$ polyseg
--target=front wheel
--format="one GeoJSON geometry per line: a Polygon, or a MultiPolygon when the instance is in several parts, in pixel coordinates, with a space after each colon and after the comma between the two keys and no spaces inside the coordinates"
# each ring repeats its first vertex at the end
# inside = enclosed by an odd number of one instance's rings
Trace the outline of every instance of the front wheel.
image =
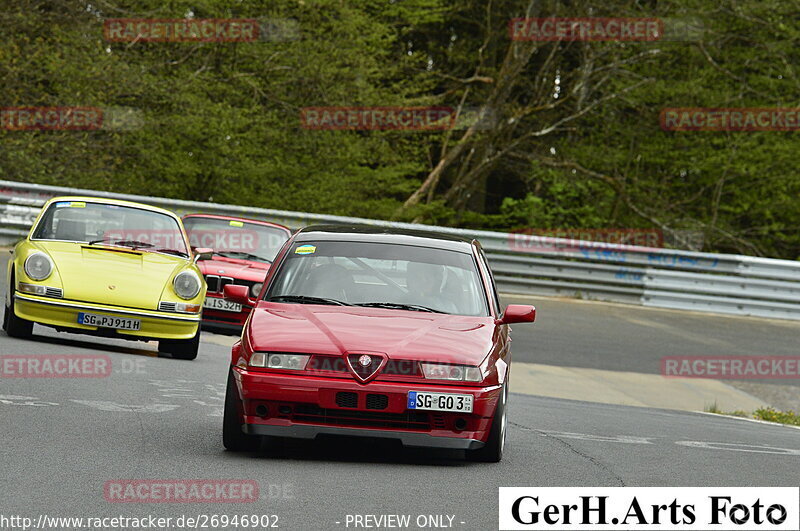
{"type": "MultiPolygon", "coordinates": [[[[10,303],[5,305],[3,321],[3,328],[10,337],[23,339],[31,337],[33,329],[33,322],[21,318],[16,315],[14,311],[14,296],[12,292],[10,296],[10,303]]],[[[13,278],[12,282],[8,289],[13,289],[13,278]]]]}
{"type": "Polygon", "coordinates": [[[238,393],[232,370],[229,373],[227,384],[224,407],[223,424],[223,444],[226,449],[230,451],[254,451],[258,449],[261,441],[259,437],[246,434],[242,431],[243,425],[243,405],[238,393]]]}
{"type": "Polygon", "coordinates": [[[197,331],[194,337],[187,340],[169,340],[165,339],[159,341],[159,353],[164,353],[171,354],[175,359],[192,360],[196,358],[198,353],[201,333],[200,326],[198,325],[197,331]]]}
{"type": "Polygon", "coordinates": [[[466,456],[472,461],[497,463],[502,460],[505,445],[507,418],[506,406],[508,397],[508,383],[506,381],[501,392],[501,395],[493,419],[489,437],[485,445],[480,449],[468,451],[466,456]]]}

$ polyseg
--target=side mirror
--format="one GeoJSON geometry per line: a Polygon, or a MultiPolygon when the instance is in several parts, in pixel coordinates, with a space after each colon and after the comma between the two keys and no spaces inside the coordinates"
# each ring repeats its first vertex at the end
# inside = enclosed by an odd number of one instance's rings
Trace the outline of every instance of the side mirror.
{"type": "Polygon", "coordinates": [[[207,248],[193,248],[194,254],[194,261],[197,262],[203,260],[211,260],[213,253],[213,249],[207,248]]]}
{"type": "Polygon", "coordinates": [[[228,284],[223,287],[223,295],[225,299],[245,305],[247,305],[249,301],[249,286],[228,284]]]}
{"type": "Polygon", "coordinates": [[[506,324],[530,322],[534,322],[536,317],[536,310],[534,306],[526,305],[508,305],[500,319],[495,322],[498,324],[506,324]]]}

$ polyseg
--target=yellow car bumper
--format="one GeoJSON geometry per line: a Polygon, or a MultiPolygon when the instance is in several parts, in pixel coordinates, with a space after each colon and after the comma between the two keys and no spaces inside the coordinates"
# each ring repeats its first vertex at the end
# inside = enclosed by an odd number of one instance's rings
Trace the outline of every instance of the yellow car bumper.
{"type": "Polygon", "coordinates": [[[78,333],[84,331],[89,333],[98,331],[98,327],[78,323],[78,314],[82,312],[141,320],[140,330],[129,330],[115,329],[121,337],[128,336],[132,339],[154,338],[159,339],[189,339],[195,336],[201,320],[201,315],[180,314],[131,308],[123,308],[97,304],[42,297],[16,292],[14,299],[14,311],[18,317],[41,324],[62,328],[69,328],[78,333]]]}

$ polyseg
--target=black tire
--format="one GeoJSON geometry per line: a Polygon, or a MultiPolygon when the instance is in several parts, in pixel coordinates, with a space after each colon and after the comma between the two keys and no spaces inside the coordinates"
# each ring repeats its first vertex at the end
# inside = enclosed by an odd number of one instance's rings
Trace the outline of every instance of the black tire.
{"type": "Polygon", "coordinates": [[[159,353],[164,353],[171,354],[173,358],[185,360],[191,360],[196,359],[198,353],[201,331],[199,325],[197,331],[194,337],[187,340],[159,340],[159,353]]]}
{"type": "MultiPolygon", "coordinates": [[[[14,311],[14,295],[12,291],[9,298],[11,303],[5,305],[3,323],[3,328],[10,337],[24,339],[32,337],[33,322],[21,318],[16,315],[14,311]]],[[[13,275],[8,289],[13,290],[15,285],[13,275]]]]}
{"type": "Polygon", "coordinates": [[[228,451],[239,452],[255,451],[259,449],[261,441],[260,437],[246,434],[242,431],[243,425],[243,405],[238,392],[231,369],[228,378],[224,405],[223,428],[223,445],[228,451]]]}
{"type": "Polygon", "coordinates": [[[470,461],[497,463],[501,461],[504,451],[506,434],[507,418],[507,413],[506,408],[508,397],[508,386],[507,380],[503,387],[500,399],[493,418],[489,437],[485,445],[480,449],[468,451],[467,456],[470,461]]]}
{"type": "Polygon", "coordinates": [[[2,325],[2,329],[7,332],[9,317],[9,306],[6,302],[6,304],[4,304],[4,309],[2,325]]]}

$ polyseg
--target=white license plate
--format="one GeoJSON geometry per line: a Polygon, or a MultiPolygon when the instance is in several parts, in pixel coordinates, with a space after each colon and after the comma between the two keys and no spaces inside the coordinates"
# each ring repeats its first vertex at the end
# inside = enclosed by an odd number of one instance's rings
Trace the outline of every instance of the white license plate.
{"type": "Polygon", "coordinates": [[[80,313],[78,315],[77,322],[80,324],[99,327],[129,330],[140,330],[141,321],[137,319],[124,318],[86,313],[80,313]]]}
{"type": "Polygon", "coordinates": [[[218,310],[234,312],[242,312],[242,305],[222,298],[212,297],[206,297],[204,301],[204,307],[218,310]]]}
{"type": "Polygon", "coordinates": [[[473,410],[473,395],[463,394],[435,393],[412,391],[408,391],[408,409],[443,411],[466,413],[471,413],[473,410]]]}

